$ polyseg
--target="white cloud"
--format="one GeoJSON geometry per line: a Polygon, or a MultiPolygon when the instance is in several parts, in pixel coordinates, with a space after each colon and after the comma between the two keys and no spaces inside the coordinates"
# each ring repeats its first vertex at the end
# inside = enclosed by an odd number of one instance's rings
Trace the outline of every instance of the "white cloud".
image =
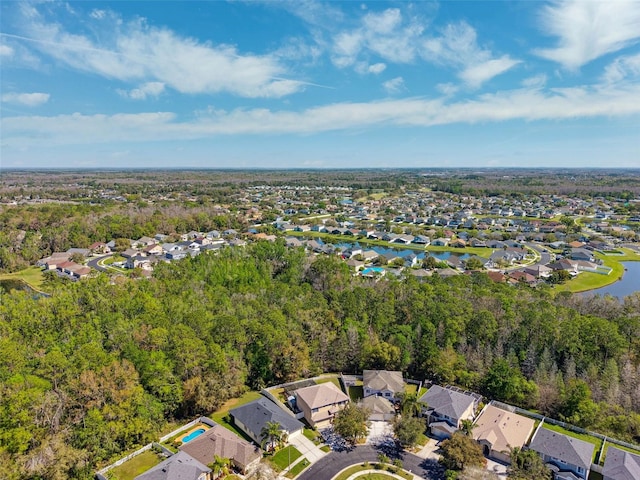
{"type": "Polygon", "coordinates": [[[383,83],[382,85],[385,90],[390,94],[397,93],[404,89],[404,79],[401,77],[397,77],[383,83]]]}
{"type": "Polygon", "coordinates": [[[43,104],[49,101],[50,95],[46,93],[40,93],[37,92],[33,93],[8,93],[2,95],[2,102],[17,104],[30,107],[35,107],[43,104]]]}
{"type": "Polygon", "coordinates": [[[239,109],[231,111],[213,110],[209,114],[203,112],[189,121],[178,121],[175,114],[168,112],[109,115],[62,115],[51,117],[35,116],[5,117],[0,119],[5,145],[14,148],[38,144],[44,145],[85,144],[97,143],[200,139],[220,135],[291,134],[307,134],[381,126],[414,126],[424,127],[457,123],[467,124],[521,120],[526,121],[640,115],[640,85],[619,83],[614,85],[603,84],[545,91],[538,88],[525,88],[480,95],[475,98],[453,102],[444,97],[434,99],[412,98],[356,103],[350,102],[320,106],[301,111],[274,111],[266,109],[239,109]]]}
{"type": "Polygon", "coordinates": [[[630,56],[623,56],[616,59],[610,64],[606,68],[602,79],[607,83],[613,83],[625,80],[630,77],[635,77],[640,76],[640,54],[630,56]]]}
{"type": "Polygon", "coordinates": [[[636,42],[640,39],[640,2],[633,0],[599,1],[568,0],[558,1],[544,7],[541,13],[541,25],[545,32],[552,36],[558,37],[558,45],[554,48],[538,49],[534,51],[537,55],[561,64],[568,69],[576,69],[603,55],[616,51],[636,42]]]}
{"type": "Polygon", "coordinates": [[[494,58],[490,50],[480,47],[477,42],[477,34],[474,28],[465,22],[447,25],[441,36],[429,38],[423,41],[420,52],[423,58],[434,63],[451,66],[461,69],[459,76],[468,86],[477,88],[487,81],[509,70],[521,62],[512,58],[508,55],[504,55],[499,58],[494,58]]]}
{"type": "Polygon", "coordinates": [[[149,26],[142,19],[124,24],[112,14],[98,16],[102,34],[95,37],[106,39],[99,41],[86,36],[65,31],[59,24],[45,21],[34,8],[25,8],[25,26],[27,38],[39,51],[75,69],[123,81],[142,81],[163,83],[182,93],[211,93],[226,92],[245,97],[281,97],[303,89],[304,83],[284,78],[288,72],[275,55],[243,55],[232,45],[214,45],[183,37],[168,29],[149,26]]]}
{"type": "Polygon", "coordinates": [[[514,66],[521,62],[520,61],[511,59],[510,57],[506,55],[500,58],[488,60],[482,63],[469,66],[462,71],[459,75],[464,82],[473,87],[478,87],[485,82],[496,76],[501,74],[512,68],[514,66]]]}
{"type": "Polygon", "coordinates": [[[2,44],[0,44],[0,57],[6,57],[11,58],[14,54],[14,49],[8,45],[2,44]]]}
{"type": "Polygon", "coordinates": [[[385,34],[392,34],[397,27],[402,23],[402,16],[400,10],[397,8],[390,8],[380,13],[369,13],[364,16],[363,23],[366,29],[372,33],[385,34]]]}
{"type": "Polygon", "coordinates": [[[451,83],[441,83],[436,85],[436,89],[446,97],[451,96],[458,92],[459,88],[455,85],[451,83]]]}
{"type": "Polygon", "coordinates": [[[165,89],[165,84],[161,82],[148,82],[143,84],[138,88],[133,89],[129,91],[118,89],[117,92],[122,96],[134,100],[144,100],[149,97],[156,97],[163,93],[165,89]]]}
{"type": "Polygon", "coordinates": [[[541,88],[545,86],[547,81],[547,76],[544,74],[540,74],[524,79],[521,83],[523,87],[532,88],[541,88]]]}
{"type": "Polygon", "coordinates": [[[369,65],[368,67],[368,71],[369,73],[378,74],[382,73],[386,68],[386,64],[382,63],[375,63],[377,64],[369,65]]]}

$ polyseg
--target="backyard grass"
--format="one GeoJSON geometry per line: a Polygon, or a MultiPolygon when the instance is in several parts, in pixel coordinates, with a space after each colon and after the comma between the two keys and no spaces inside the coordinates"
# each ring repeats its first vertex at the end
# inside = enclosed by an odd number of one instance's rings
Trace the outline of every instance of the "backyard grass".
{"type": "Polygon", "coordinates": [[[119,466],[112,469],[108,472],[114,480],[132,480],[137,476],[153,467],[161,462],[161,460],[157,454],[152,451],[146,451],[119,466]]]}
{"type": "Polygon", "coordinates": [[[351,401],[356,402],[363,398],[363,387],[361,386],[351,386],[348,388],[349,392],[348,391],[349,395],[351,401]]]}
{"type": "Polygon", "coordinates": [[[595,461],[602,447],[602,440],[598,438],[592,436],[571,431],[559,426],[545,423],[542,428],[564,434],[568,436],[582,440],[592,444],[595,446],[592,458],[592,463],[596,463],[595,461]]]}
{"type": "Polygon", "coordinates": [[[0,280],[22,280],[34,289],[38,291],[41,287],[44,280],[43,272],[38,266],[32,266],[18,272],[3,274],[0,275],[0,280]]]}
{"type": "Polygon", "coordinates": [[[248,391],[239,398],[231,399],[226,402],[214,413],[208,416],[211,419],[215,422],[223,426],[229,430],[237,434],[242,438],[248,439],[246,434],[239,429],[229,421],[227,419],[229,410],[240,406],[262,397],[259,392],[253,391],[248,391]]]}
{"type": "Polygon", "coordinates": [[[286,477],[289,478],[293,478],[297,476],[300,472],[310,465],[310,462],[305,458],[302,459],[302,460],[293,466],[289,472],[287,472],[286,477]]]}
{"type": "Polygon", "coordinates": [[[343,389],[342,388],[339,380],[337,376],[335,377],[326,377],[320,378],[316,380],[315,381],[316,384],[328,383],[330,382],[337,386],[341,391],[343,389]]]}
{"type": "Polygon", "coordinates": [[[604,265],[613,269],[609,275],[604,275],[588,272],[582,272],[575,278],[568,281],[564,284],[558,285],[554,287],[556,291],[568,291],[573,293],[591,290],[603,287],[612,283],[620,279],[624,273],[624,266],[620,261],[640,261],[640,256],[634,254],[635,258],[628,254],[621,256],[607,256],[596,252],[596,257],[602,260],[604,265]]]}
{"type": "Polygon", "coordinates": [[[272,464],[280,471],[284,470],[292,463],[302,455],[301,452],[291,445],[289,445],[279,451],[269,459],[272,464]]]}
{"type": "MultiPolygon", "coordinates": [[[[333,480],[345,480],[355,474],[369,470],[374,470],[377,464],[373,463],[371,464],[363,464],[355,465],[346,469],[336,476],[333,480]]],[[[381,471],[374,473],[366,474],[356,477],[359,479],[381,479],[385,480],[393,477],[381,471]]],[[[413,475],[410,474],[399,468],[398,471],[394,473],[408,480],[413,480],[413,475]]],[[[386,467],[390,466],[384,465],[386,467]]]]}

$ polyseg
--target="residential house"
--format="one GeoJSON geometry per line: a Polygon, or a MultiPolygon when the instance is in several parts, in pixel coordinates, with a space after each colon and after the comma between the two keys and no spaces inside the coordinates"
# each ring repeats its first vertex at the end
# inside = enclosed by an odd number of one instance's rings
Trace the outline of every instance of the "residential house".
{"type": "Polygon", "coordinates": [[[456,430],[460,428],[462,420],[473,420],[479,398],[473,396],[469,394],[450,388],[444,388],[434,384],[419,400],[428,406],[423,411],[423,415],[427,416],[430,430],[433,435],[440,439],[450,437],[456,430]]]}
{"type": "Polygon", "coordinates": [[[466,241],[460,238],[458,238],[450,243],[450,246],[456,248],[464,248],[467,246],[466,241]]]}
{"type": "Polygon", "coordinates": [[[488,405],[476,420],[472,431],[473,437],[483,448],[484,455],[508,464],[510,463],[510,450],[515,447],[522,448],[528,441],[535,428],[535,423],[532,419],[488,405]]]}
{"type": "Polygon", "coordinates": [[[603,480],[636,480],[640,479],[640,454],[634,454],[611,445],[607,450],[603,471],[602,472],[603,480]]]}
{"type": "Polygon", "coordinates": [[[73,256],[75,254],[79,254],[86,258],[87,257],[91,254],[91,253],[90,249],[86,248],[69,248],[66,253],[70,254],[69,255],[69,256],[73,256]]]}
{"type": "Polygon", "coordinates": [[[258,444],[264,447],[265,443],[265,439],[262,433],[269,422],[274,422],[280,425],[280,430],[286,435],[289,440],[296,437],[303,431],[304,425],[290,414],[266,398],[261,398],[234,409],[229,412],[234,424],[241,430],[258,444]]]}
{"type": "Polygon", "coordinates": [[[362,257],[365,262],[370,262],[374,260],[379,257],[379,254],[373,250],[367,250],[362,252],[362,257]]]}
{"type": "Polygon", "coordinates": [[[165,252],[164,251],[161,245],[157,244],[150,244],[152,245],[148,245],[141,250],[147,255],[161,255],[165,252]]]}
{"type": "Polygon", "coordinates": [[[156,243],[156,239],[152,238],[145,236],[144,236],[134,242],[136,245],[141,248],[147,246],[152,245],[156,243]]]}
{"type": "Polygon", "coordinates": [[[297,390],[293,392],[298,408],[303,412],[305,420],[314,428],[321,428],[329,425],[335,414],[349,403],[349,397],[331,382],[326,382],[321,384],[305,387],[297,390]]]}
{"type": "Polygon", "coordinates": [[[422,235],[416,235],[414,238],[412,243],[422,245],[428,246],[431,242],[429,237],[422,235]]]}
{"type": "Polygon", "coordinates": [[[211,469],[188,454],[180,451],[167,459],[143,473],[135,477],[135,480],[206,480],[210,479],[211,469]]]}
{"type": "Polygon", "coordinates": [[[395,398],[400,393],[404,392],[404,381],[402,376],[402,372],[398,371],[374,370],[363,370],[363,395],[365,398],[371,396],[382,396],[389,399],[395,398]]]}
{"type": "Polygon", "coordinates": [[[539,428],[535,434],[528,448],[540,454],[544,462],[554,473],[555,480],[572,480],[581,479],[585,480],[588,478],[595,446],[591,443],[557,432],[543,428],[539,428]]]}
{"type": "Polygon", "coordinates": [[[232,463],[233,467],[244,473],[252,466],[257,464],[263,456],[261,450],[224,427],[220,425],[216,424],[194,439],[181,445],[179,449],[188,454],[200,462],[206,465],[214,462],[216,456],[230,459],[232,463]]]}
{"type": "Polygon", "coordinates": [[[553,270],[546,266],[538,264],[532,266],[526,267],[522,270],[526,273],[532,275],[537,278],[548,278],[551,274],[553,270]]]}
{"type": "Polygon", "coordinates": [[[595,256],[593,252],[586,249],[580,248],[575,248],[571,250],[571,251],[568,257],[572,260],[579,260],[591,262],[595,261],[595,256]]]}
{"type": "Polygon", "coordinates": [[[141,268],[145,270],[153,270],[152,260],[151,258],[139,255],[134,256],[130,257],[126,260],[124,267],[128,269],[141,268]]]}
{"type": "Polygon", "coordinates": [[[394,406],[388,399],[381,396],[372,395],[362,399],[359,403],[359,405],[365,408],[370,412],[369,417],[369,421],[390,421],[394,419],[396,414],[396,411],[394,406]]]}
{"type": "Polygon", "coordinates": [[[449,239],[445,238],[437,238],[433,240],[431,244],[434,246],[448,246],[449,244],[449,239]]]}
{"type": "Polygon", "coordinates": [[[106,254],[111,253],[111,249],[108,247],[106,243],[102,242],[96,242],[89,246],[89,248],[90,252],[95,255],[98,254],[106,254]]]}
{"type": "Polygon", "coordinates": [[[140,255],[140,252],[136,249],[133,248],[129,248],[119,254],[124,258],[128,258],[140,255]]]}
{"type": "Polygon", "coordinates": [[[507,275],[516,282],[520,283],[524,283],[531,286],[537,284],[537,280],[536,277],[524,271],[512,271],[507,275]]]}

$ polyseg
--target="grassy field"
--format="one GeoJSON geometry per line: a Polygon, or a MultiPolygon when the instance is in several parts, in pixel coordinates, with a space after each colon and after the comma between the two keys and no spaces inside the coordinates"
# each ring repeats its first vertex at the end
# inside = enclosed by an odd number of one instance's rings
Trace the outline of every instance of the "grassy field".
{"type": "MultiPolygon", "coordinates": [[[[355,465],[346,469],[334,478],[334,480],[346,480],[351,476],[357,474],[357,473],[375,469],[376,463],[372,464],[363,464],[355,465]]],[[[357,477],[358,479],[387,480],[394,477],[381,471],[379,472],[364,474],[357,477]]],[[[398,468],[398,471],[394,473],[408,480],[413,480],[413,475],[398,468]]],[[[389,468],[386,464],[384,468],[389,468]]]]}
{"type": "Polygon", "coordinates": [[[0,274],[0,280],[21,280],[23,281],[36,290],[40,290],[44,279],[43,271],[39,267],[33,266],[18,272],[4,274],[0,274]]]}
{"type": "Polygon", "coordinates": [[[595,273],[585,272],[580,273],[577,277],[562,284],[554,287],[556,291],[568,291],[573,293],[586,291],[600,288],[615,282],[623,276],[624,270],[624,265],[620,262],[625,261],[640,261],[640,256],[627,249],[621,249],[625,255],[604,255],[596,252],[596,257],[602,260],[605,266],[612,268],[612,272],[608,275],[603,275],[595,273]]]}
{"type": "Polygon", "coordinates": [[[284,470],[292,463],[302,455],[301,452],[291,445],[289,445],[279,451],[269,459],[272,464],[280,471],[284,470]]]}
{"type": "Polygon", "coordinates": [[[296,476],[303,470],[308,466],[310,465],[310,462],[305,458],[302,459],[302,460],[293,466],[289,472],[287,472],[286,477],[289,478],[293,478],[296,476]]]}
{"type": "Polygon", "coordinates": [[[112,469],[108,472],[113,475],[114,480],[132,480],[137,476],[153,467],[161,462],[161,460],[157,454],[151,451],[146,451],[141,454],[124,463],[118,467],[112,469]]]}

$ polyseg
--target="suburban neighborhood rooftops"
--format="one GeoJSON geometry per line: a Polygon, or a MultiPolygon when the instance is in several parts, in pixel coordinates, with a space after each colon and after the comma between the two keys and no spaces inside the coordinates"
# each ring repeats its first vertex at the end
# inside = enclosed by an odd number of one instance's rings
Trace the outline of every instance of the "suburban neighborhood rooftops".
{"type": "Polygon", "coordinates": [[[430,410],[432,409],[441,415],[445,415],[451,418],[460,418],[468,408],[477,401],[473,396],[436,385],[433,385],[419,400],[427,405],[430,410]]]}
{"type": "Polygon", "coordinates": [[[568,464],[574,465],[588,470],[591,466],[593,451],[595,446],[591,443],[544,428],[539,428],[531,442],[529,448],[541,454],[556,458],[568,464]]]}
{"type": "Polygon", "coordinates": [[[345,394],[334,384],[330,382],[320,384],[302,388],[295,391],[294,394],[307,405],[312,409],[317,408],[321,408],[326,406],[349,401],[349,397],[345,394]]]}
{"type": "Polygon", "coordinates": [[[223,458],[227,458],[231,459],[242,468],[244,468],[255,460],[262,457],[261,451],[251,443],[241,438],[221,425],[215,425],[193,440],[180,446],[180,450],[187,453],[204,464],[208,464],[214,461],[216,455],[223,458]]]}
{"type": "Polygon", "coordinates": [[[363,370],[363,386],[372,390],[380,391],[387,390],[391,391],[395,393],[404,391],[404,383],[402,375],[402,372],[398,371],[374,370],[363,370]]]}
{"type": "Polygon", "coordinates": [[[303,428],[303,424],[269,400],[262,398],[234,409],[230,410],[230,414],[233,418],[238,420],[250,430],[254,433],[256,437],[260,437],[262,430],[268,422],[277,422],[285,432],[292,432],[303,428]]]}
{"type": "Polygon", "coordinates": [[[511,448],[516,447],[521,448],[526,443],[534,429],[535,422],[532,419],[488,405],[483,411],[476,421],[473,431],[473,438],[477,441],[485,440],[491,444],[491,449],[500,452],[509,452],[511,448]]]}
{"type": "Polygon", "coordinates": [[[613,446],[609,446],[606,455],[604,466],[602,473],[605,479],[618,480],[635,480],[640,479],[640,454],[634,454],[620,449],[613,446]]]}
{"type": "Polygon", "coordinates": [[[164,461],[145,472],[135,477],[135,480],[173,480],[177,479],[182,480],[196,480],[203,473],[210,473],[211,469],[183,451],[180,451],[164,461]]]}

